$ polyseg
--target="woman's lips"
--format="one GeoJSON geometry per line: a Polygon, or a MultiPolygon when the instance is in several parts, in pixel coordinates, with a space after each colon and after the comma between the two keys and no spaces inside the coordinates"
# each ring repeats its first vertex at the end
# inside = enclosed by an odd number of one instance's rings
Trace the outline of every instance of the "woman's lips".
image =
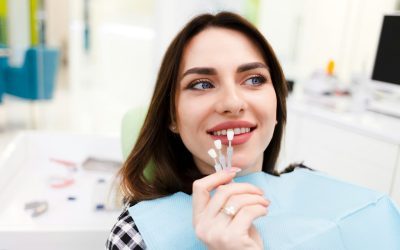
{"type": "Polygon", "coordinates": [[[229,121],[221,123],[208,130],[207,129],[207,133],[211,133],[215,131],[231,129],[236,128],[254,128],[257,126],[251,122],[239,120],[237,121],[229,121]]]}
{"type": "Polygon", "coordinates": [[[229,144],[226,133],[228,129],[245,129],[250,130],[249,132],[245,132],[241,133],[241,132],[235,133],[234,137],[232,141],[232,145],[235,145],[242,144],[248,141],[257,127],[255,124],[247,121],[241,120],[237,120],[235,121],[227,121],[219,124],[208,130],[207,129],[207,133],[211,136],[213,140],[221,140],[222,144],[227,145],[229,144]],[[216,131],[219,131],[218,134],[223,131],[225,135],[221,134],[217,135],[216,131]]]}
{"type": "MultiPolygon", "coordinates": [[[[242,144],[248,141],[253,134],[253,133],[255,129],[251,129],[250,132],[234,135],[233,139],[231,143],[233,145],[237,145],[242,144]]],[[[221,140],[221,143],[225,145],[229,145],[229,142],[226,135],[222,135],[218,136],[218,135],[209,134],[212,138],[214,140],[221,140]]]]}

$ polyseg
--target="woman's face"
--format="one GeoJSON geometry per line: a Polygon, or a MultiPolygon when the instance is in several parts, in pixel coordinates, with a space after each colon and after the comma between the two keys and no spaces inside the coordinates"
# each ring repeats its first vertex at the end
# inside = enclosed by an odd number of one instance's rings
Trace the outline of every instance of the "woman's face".
{"type": "Polygon", "coordinates": [[[276,122],[277,99],[266,62],[264,61],[258,48],[244,35],[240,32],[222,28],[208,28],[197,35],[188,43],[184,51],[178,81],[177,92],[175,97],[177,117],[176,126],[184,144],[192,154],[196,165],[203,174],[209,174],[215,172],[213,159],[207,153],[210,148],[214,148],[214,140],[221,139],[223,144],[223,153],[226,154],[227,141],[225,133],[227,129],[236,129],[235,135],[232,142],[234,151],[232,166],[243,169],[242,174],[259,171],[262,169],[263,153],[271,140],[276,122]],[[239,134],[237,129],[241,129],[239,134]]]}

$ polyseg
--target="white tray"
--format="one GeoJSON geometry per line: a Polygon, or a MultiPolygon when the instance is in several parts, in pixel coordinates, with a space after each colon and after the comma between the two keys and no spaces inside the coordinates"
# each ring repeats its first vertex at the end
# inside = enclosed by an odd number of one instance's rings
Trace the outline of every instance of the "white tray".
{"type": "Polygon", "coordinates": [[[122,162],[120,139],[116,138],[59,133],[41,132],[23,132],[13,141],[0,156],[0,250],[22,249],[104,249],[104,245],[111,228],[120,213],[119,209],[98,211],[94,207],[96,202],[102,197],[107,197],[110,184],[114,179],[115,173],[103,171],[93,171],[82,169],[82,163],[89,157],[94,157],[122,162]],[[32,217],[30,212],[24,209],[26,203],[38,200],[44,200],[48,202],[48,211],[37,217],[32,217]],[[68,175],[76,181],[70,186],[56,189],[51,187],[49,177],[68,175]],[[64,160],[77,163],[77,171],[68,171],[66,167],[50,159],[64,160]],[[103,179],[108,187],[99,193],[97,185],[99,179],[103,179]],[[69,196],[77,197],[75,201],[68,201],[69,196]]]}

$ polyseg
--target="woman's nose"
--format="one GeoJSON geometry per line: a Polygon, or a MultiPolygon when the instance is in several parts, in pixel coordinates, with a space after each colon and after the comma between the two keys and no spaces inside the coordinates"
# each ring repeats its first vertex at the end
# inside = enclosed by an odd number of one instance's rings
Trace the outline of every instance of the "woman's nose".
{"type": "Polygon", "coordinates": [[[243,97],[240,92],[240,90],[238,90],[236,86],[232,86],[234,87],[225,88],[221,89],[221,92],[218,97],[218,101],[216,107],[216,111],[221,114],[238,115],[242,113],[246,108],[246,103],[243,97]]]}

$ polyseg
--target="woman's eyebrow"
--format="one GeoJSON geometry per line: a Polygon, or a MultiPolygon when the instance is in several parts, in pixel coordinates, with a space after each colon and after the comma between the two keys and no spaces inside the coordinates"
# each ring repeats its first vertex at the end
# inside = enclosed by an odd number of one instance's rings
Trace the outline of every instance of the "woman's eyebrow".
{"type": "Polygon", "coordinates": [[[239,73],[250,70],[258,68],[264,68],[268,70],[269,70],[268,65],[267,67],[264,63],[256,62],[251,62],[253,63],[248,63],[241,65],[237,68],[237,73],[239,73]]]}
{"type": "MultiPolygon", "coordinates": [[[[191,68],[184,72],[181,78],[182,80],[186,75],[191,74],[212,75],[216,75],[217,73],[216,69],[215,68],[207,67],[193,67],[195,68],[191,68]]],[[[253,63],[248,63],[241,65],[237,68],[237,73],[238,73],[254,69],[259,68],[264,68],[268,70],[270,69],[264,64],[259,62],[251,62],[253,63]]]]}
{"type": "Polygon", "coordinates": [[[189,70],[185,71],[181,78],[181,79],[185,77],[186,75],[190,74],[194,74],[211,75],[216,75],[217,73],[215,69],[214,68],[202,67],[194,67],[196,68],[187,69],[189,70]]]}

